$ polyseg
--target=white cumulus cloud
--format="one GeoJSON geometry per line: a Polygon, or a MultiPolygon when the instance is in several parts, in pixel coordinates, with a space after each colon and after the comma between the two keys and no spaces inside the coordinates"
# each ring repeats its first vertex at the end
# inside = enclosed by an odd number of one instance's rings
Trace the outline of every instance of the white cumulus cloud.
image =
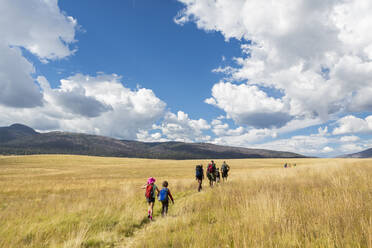
{"type": "Polygon", "coordinates": [[[251,126],[259,128],[276,127],[280,127],[286,124],[291,118],[287,112],[288,110],[282,100],[270,97],[256,86],[243,84],[239,85],[221,82],[214,85],[212,89],[212,98],[206,99],[206,103],[214,105],[222,109],[227,113],[227,117],[231,118],[238,124],[251,126]]]}
{"type": "Polygon", "coordinates": [[[320,153],[326,153],[331,152],[332,148],[328,146],[329,142],[329,138],[315,134],[313,135],[301,135],[293,136],[289,138],[285,139],[280,139],[258,145],[254,147],[276,150],[294,152],[298,153],[313,156],[320,153]]]}
{"type": "Polygon", "coordinates": [[[341,145],[340,150],[345,153],[350,153],[362,151],[363,149],[367,149],[362,147],[357,144],[352,143],[346,144],[345,144],[341,145]]]}
{"type": "Polygon", "coordinates": [[[72,54],[74,49],[70,49],[69,45],[75,41],[75,29],[77,25],[77,21],[73,17],[65,15],[60,9],[57,0],[29,0],[25,1],[19,0],[2,0],[0,7],[0,39],[4,41],[11,46],[23,47],[42,59],[56,59],[63,58],[72,54]]]}
{"type": "Polygon", "coordinates": [[[214,1],[208,0],[178,0],[184,4],[184,8],[176,18],[176,23],[195,22],[201,30],[221,32],[227,40],[233,38],[241,40],[242,57],[235,58],[236,65],[214,70],[230,75],[230,80],[245,81],[245,84],[226,87],[230,89],[234,87],[241,89],[235,91],[234,97],[241,101],[230,101],[229,105],[220,99],[231,99],[231,91],[227,90],[216,93],[215,89],[222,88],[223,83],[217,83],[212,90],[212,97],[206,101],[222,109],[239,124],[243,123],[250,126],[257,127],[265,123],[271,128],[283,125],[292,119],[320,120],[324,123],[335,115],[359,111],[371,111],[372,99],[369,95],[372,91],[372,45],[371,24],[372,2],[368,0],[350,0],[346,1],[330,0],[299,1],[223,0],[214,1]],[[274,99],[267,97],[272,90],[283,93],[281,97],[274,99]],[[266,115],[257,123],[252,122],[255,116],[251,113],[262,113],[266,115]],[[253,94],[252,86],[265,86],[253,94]],[[255,97],[259,91],[267,92],[259,98],[255,97]],[[242,106],[246,106],[246,110],[242,111],[242,106]]]}
{"type": "Polygon", "coordinates": [[[334,149],[332,147],[326,146],[322,149],[323,154],[324,153],[329,153],[334,151],[334,149]]]}
{"type": "Polygon", "coordinates": [[[13,47],[12,48],[4,44],[0,41],[0,104],[15,107],[31,107],[40,106],[42,103],[42,95],[38,86],[36,85],[32,76],[35,70],[32,64],[22,56],[20,49],[13,47]]]}
{"type": "Polygon", "coordinates": [[[178,111],[176,114],[169,112],[166,113],[162,121],[161,125],[154,125],[153,129],[160,130],[163,136],[168,140],[186,142],[205,142],[210,140],[212,138],[208,135],[206,135],[202,132],[211,128],[211,127],[206,120],[202,119],[195,120],[190,118],[187,114],[182,111],[178,111]]]}
{"type": "Polygon", "coordinates": [[[243,147],[252,147],[257,142],[259,142],[267,138],[273,138],[277,137],[277,132],[270,129],[255,129],[245,130],[240,127],[236,129],[227,129],[220,133],[217,137],[213,139],[212,143],[223,145],[243,147]]]}
{"type": "Polygon", "coordinates": [[[361,139],[357,136],[351,135],[349,136],[344,136],[340,138],[340,141],[343,142],[355,142],[360,140],[361,139]]]}
{"type": "Polygon", "coordinates": [[[73,54],[74,50],[70,46],[75,40],[75,30],[77,26],[77,21],[73,18],[64,14],[59,8],[57,0],[2,0],[0,6],[0,86],[1,90],[0,95],[0,104],[7,106],[20,108],[40,106],[42,103],[42,96],[33,76],[35,70],[32,64],[23,56],[20,48],[23,48],[35,55],[43,62],[53,59],[61,59],[73,54]]]}
{"type": "Polygon", "coordinates": [[[13,110],[13,108],[4,106],[0,107],[0,118],[2,123],[7,124],[17,122],[24,123],[40,130],[58,130],[90,133],[120,138],[133,139],[137,138],[136,133],[142,130],[151,129],[152,125],[164,116],[166,104],[155,95],[152,90],[143,88],[134,90],[124,87],[119,76],[102,74],[95,76],[77,74],[68,78],[61,80],[61,85],[55,89],[50,88],[48,81],[42,77],[38,78],[44,94],[43,102],[43,106],[34,108],[13,110]]]}
{"type": "Polygon", "coordinates": [[[372,132],[372,116],[369,116],[364,119],[356,117],[352,115],[349,115],[342,118],[337,121],[338,126],[333,130],[333,134],[336,135],[354,133],[363,133],[372,132]]]}

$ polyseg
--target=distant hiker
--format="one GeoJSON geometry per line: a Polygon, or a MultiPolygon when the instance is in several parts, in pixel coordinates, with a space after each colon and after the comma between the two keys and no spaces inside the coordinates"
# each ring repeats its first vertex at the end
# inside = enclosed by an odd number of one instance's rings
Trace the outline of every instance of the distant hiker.
{"type": "Polygon", "coordinates": [[[197,165],[195,171],[196,169],[196,177],[195,175],[197,182],[198,180],[198,192],[200,192],[202,188],[202,181],[204,178],[204,172],[203,165],[197,165]]]}
{"type": "Polygon", "coordinates": [[[220,177],[221,179],[220,175],[220,171],[219,168],[216,168],[215,174],[216,182],[217,183],[221,182],[220,181],[220,177]]]}
{"type": "Polygon", "coordinates": [[[163,187],[160,191],[158,198],[158,199],[162,204],[162,212],[161,212],[163,217],[168,214],[169,199],[169,197],[174,205],[174,200],[169,189],[168,188],[168,182],[166,181],[164,181],[162,185],[163,187]]]}
{"type": "Polygon", "coordinates": [[[284,165],[284,168],[287,168],[288,166],[286,162],[284,165]]]}
{"type": "Polygon", "coordinates": [[[208,165],[207,172],[207,176],[209,180],[209,184],[212,188],[213,185],[213,183],[216,179],[215,174],[216,169],[216,165],[212,159],[211,161],[208,165]]]}
{"type": "Polygon", "coordinates": [[[230,171],[230,168],[226,162],[224,161],[221,167],[222,177],[223,181],[227,180],[229,169],[230,171]]]}
{"type": "Polygon", "coordinates": [[[156,191],[158,195],[159,194],[159,190],[157,186],[153,183],[155,183],[156,179],[152,177],[150,177],[149,179],[148,177],[147,183],[143,185],[142,189],[146,189],[145,196],[149,206],[148,209],[148,217],[151,221],[153,218],[153,209],[155,201],[155,193],[156,191]]]}

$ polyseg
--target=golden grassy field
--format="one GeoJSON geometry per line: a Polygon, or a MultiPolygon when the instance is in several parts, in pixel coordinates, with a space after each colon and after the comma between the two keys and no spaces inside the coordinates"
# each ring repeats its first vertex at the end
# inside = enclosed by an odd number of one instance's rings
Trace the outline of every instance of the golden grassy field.
{"type": "MultiPolygon", "coordinates": [[[[197,162],[206,165],[207,161],[177,161],[54,155],[0,157],[0,247],[164,247],[372,247],[372,160],[342,159],[262,159],[228,160],[232,170],[228,182],[210,189],[205,180],[203,192],[197,193],[194,172],[197,162]],[[144,192],[140,188],[148,176],[154,176],[159,186],[166,179],[175,198],[175,204],[171,205],[168,217],[164,218],[159,217],[161,203],[155,203],[155,222],[147,222],[144,192]],[[297,163],[297,168],[281,168],[284,162],[297,163]]],[[[217,161],[218,167],[223,161],[217,161]]]]}

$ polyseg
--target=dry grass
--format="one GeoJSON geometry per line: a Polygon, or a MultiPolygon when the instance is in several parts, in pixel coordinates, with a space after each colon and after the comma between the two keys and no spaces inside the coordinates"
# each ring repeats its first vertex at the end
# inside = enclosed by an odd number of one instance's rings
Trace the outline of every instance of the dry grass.
{"type": "MultiPolygon", "coordinates": [[[[228,183],[196,194],[196,185],[193,179],[195,164],[207,161],[183,161],[107,158],[76,156],[46,155],[38,156],[0,157],[0,247],[121,247],[127,245],[142,247],[372,247],[372,165],[372,160],[332,159],[299,159],[286,162],[297,162],[297,168],[282,169],[283,159],[229,160],[232,172],[228,183]],[[146,208],[143,193],[140,187],[148,176],[155,176],[159,182],[166,179],[170,182],[170,188],[176,199],[176,204],[171,206],[169,218],[156,218],[155,222],[149,224],[145,218],[146,208]]],[[[158,214],[160,204],[156,203],[156,210],[158,214]]]]}

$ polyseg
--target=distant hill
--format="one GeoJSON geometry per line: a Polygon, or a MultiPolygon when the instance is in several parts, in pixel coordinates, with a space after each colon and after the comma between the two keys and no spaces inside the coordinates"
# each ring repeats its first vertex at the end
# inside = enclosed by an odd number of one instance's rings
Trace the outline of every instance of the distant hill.
{"type": "Polygon", "coordinates": [[[8,127],[0,127],[0,143],[2,143],[10,141],[15,139],[24,137],[37,134],[37,132],[31,128],[21,124],[14,124],[8,127]]]}
{"type": "Polygon", "coordinates": [[[372,148],[366,150],[356,153],[343,155],[338,157],[345,158],[372,158],[372,148]]]}
{"type": "Polygon", "coordinates": [[[8,127],[0,127],[0,154],[14,154],[18,155],[31,154],[71,154],[101,156],[128,157],[146,158],[167,159],[204,159],[211,158],[215,159],[242,158],[304,158],[305,156],[296,153],[258,149],[253,149],[236,147],[222,146],[206,143],[161,142],[156,142],[152,143],[124,140],[120,140],[102,136],[92,135],[77,133],[59,132],[39,133],[31,128],[21,124],[14,124],[8,127]]]}

